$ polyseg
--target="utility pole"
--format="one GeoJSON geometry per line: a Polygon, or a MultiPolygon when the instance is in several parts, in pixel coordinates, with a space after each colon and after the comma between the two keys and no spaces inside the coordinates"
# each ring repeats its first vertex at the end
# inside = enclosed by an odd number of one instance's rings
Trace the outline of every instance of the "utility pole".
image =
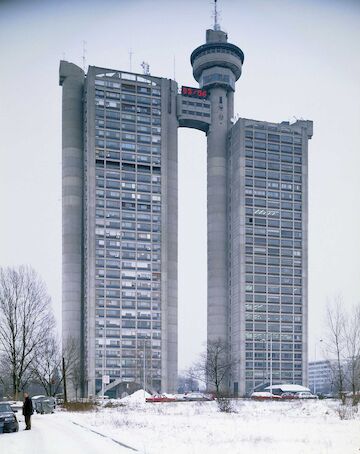
{"type": "Polygon", "coordinates": [[[145,340],[144,338],[143,351],[143,381],[144,397],[145,399],[146,391],[146,361],[145,352],[146,354],[145,345],[145,340]]]}
{"type": "Polygon", "coordinates": [[[320,343],[324,340],[320,339],[319,341],[315,342],[314,353],[314,380],[313,393],[316,394],[316,362],[316,356],[317,350],[316,348],[318,343],[320,343]]]}
{"type": "Polygon", "coordinates": [[[272,383],[273,379],[272,364],[272,342],[273,336],[272,338],[272,333],[270,333],[270,391],[272,394],[272,383]]]}
{"type": "Polygon", "coordinates": [[[63,381],[64,399],[64,403],[67,403],[67,396],[66,379],[66,374],[65,363],[65,359],[66,358],[62,357],[62,369],[63,381]]]}

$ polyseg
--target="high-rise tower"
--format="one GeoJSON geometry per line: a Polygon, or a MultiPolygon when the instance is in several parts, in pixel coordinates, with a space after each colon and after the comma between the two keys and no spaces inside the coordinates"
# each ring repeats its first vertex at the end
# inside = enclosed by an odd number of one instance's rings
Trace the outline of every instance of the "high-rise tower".
{"type": "Polygon", "coordinates": [[[211,29],[206,31],[206,44],[200,46],[192,52],[191,57],[194,78],[199,82],[200,88],[207,91],[211,107],[211,122],[207,135],[207,226],[208,236],[207,240],[208,248],[208,309],[207,318],[208,340],[221,338],[226,341],[229,329],[228,320],[228,301],[229,297],[228,282],[227,232],[228,228],[227,203],[227,139],[234,115],[234,98],[235,82],[240,78],[244,57],[243,52],[236,46],[227,42],[227,35],[224,31],[211,29]]]}
{"type": "Polygon", "coordinates": [[[179,90],[174,80],[90,66],[87,74],[74,64],[62,61],[60,65],[60,80],[63,90],[63,341],[73,337],[81,347],[83,394],[106,392],[117,395],[143,385],[153,391],[175,391],[177,375],[177,155],[177,128],[188,127],[204,131],[207,137],[208,285],[207,341],[222,339],[229,347],[228,355],[234,366],[224,385],[231,393],[243,395],[269,383],[287,382],[307,384],[307,164],[308,142],[312,135],[312,121],[271,123],[240,118],[234,125],[234,85],[241,75],[244,55],[240,48],[227,42],[227,34],[221,31],[215,14],[214,30],[206,30],[206,42],[191,53],[191,63],[198,88],[184,86],[179,90]]]}

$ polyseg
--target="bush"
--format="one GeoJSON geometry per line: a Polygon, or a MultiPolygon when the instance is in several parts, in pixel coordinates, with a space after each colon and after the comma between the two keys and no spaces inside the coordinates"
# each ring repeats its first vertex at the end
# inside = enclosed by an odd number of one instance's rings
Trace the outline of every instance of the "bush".
{"type": "Polygon", "coordinates": [[[234,411],[231,400],[229,398],[221,396],[220,395],[217,399],[217,403],[219,411],[222,412],[229,413],[233,413],[234,411]]]}
{"type": "Polygon", "coordinates": [[[63,403],[61,406],[64,410],[72,412],[84,412],[93,411],[97,410],[97,405],[93,402],[66,402],[68,403],[63,403]]]}
{"type": "Polygon", "coordinates": [[[342,404],[344,405],[339,405],[336,409],[337,414],[338,414],[340,419],[343,420],[347,420],[354,419],[356,412],[357,414],[358,408],[358,407],[346,404],[342,404]]]}
{"type": "Polygon", "coordinates": [[[124,403],[120,402],[116,402],[108,401],[104,406],[104,408],[112,408],[125,407],[126,405],[124,403]]]}

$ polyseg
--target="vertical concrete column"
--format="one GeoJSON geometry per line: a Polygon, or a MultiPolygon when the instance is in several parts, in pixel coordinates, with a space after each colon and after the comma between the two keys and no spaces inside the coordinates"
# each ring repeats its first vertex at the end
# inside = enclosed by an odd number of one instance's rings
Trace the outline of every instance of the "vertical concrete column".
{"type": "Polygon", "coordinates": [[[178,157],[177,136],[178,124],[176,108],[177,86],[176,81],[162,79],[162,177],[162,216],[161,255],[162,259],[161,282],[162,338],[161,342],[162,360],[162,374],[161,383],[163,392],[175,392],[177,388],[178,359],[178,252],[178,157]]]}
{"type": "Polygon", "coordinates": [[[215,340],[219,338],[227,340],[228,328],[228,285],[227,270],[228,266],[227,253],[227,140],[229,111],[226,89],[221,87],[210,88],[211,114],[212,120],[207,139],[207,214],[208,236],[207,240],[208,248],[208,308],[207,321],[208,341],[215,340]]]}
{"type": "Polygon", "coordinates": [[[64,346],[70,336],[82,343],[82,260],[83,222],[82,217],[83,207],[83,95],[84,73],[82,69],[71,63],[60,61],[60,84],[63,88],[62,97],[62,340],[64,346]]]}

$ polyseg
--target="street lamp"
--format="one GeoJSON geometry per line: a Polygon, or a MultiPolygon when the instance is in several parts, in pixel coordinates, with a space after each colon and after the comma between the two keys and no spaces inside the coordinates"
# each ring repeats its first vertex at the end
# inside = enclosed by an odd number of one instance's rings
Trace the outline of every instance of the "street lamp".
{"type": "Polygon", "coordinates": [[[314,351],[314,384],[313,391],[315,395],[316,393],[316,372],[315,374],[316,368],[316,361],[317,345],[324,341],[322,340],[324,339],[319,339],[319,340],[315,342],[314,351]]]}

